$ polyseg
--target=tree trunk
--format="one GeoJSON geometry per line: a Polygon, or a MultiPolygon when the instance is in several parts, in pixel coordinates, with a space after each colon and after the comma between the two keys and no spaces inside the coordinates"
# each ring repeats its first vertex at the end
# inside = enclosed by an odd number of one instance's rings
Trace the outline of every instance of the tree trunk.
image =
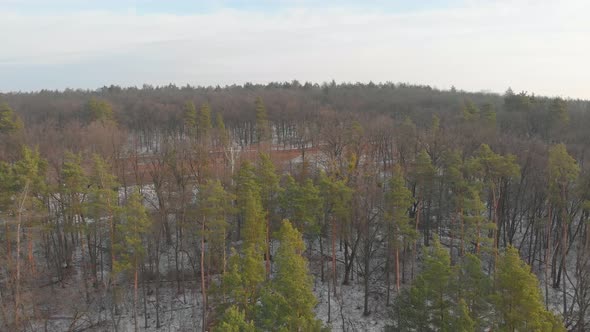
{"type": "Polygon", "coordinates": [[[19,310],[21,303],[20,293],[21,275],[20,266],[21,234],[21,226],[23,217],[24,207],[28,193],[29,181],[27,181],[24,187],[23,192],[22,199],[18,210],[17,231],[16,266],[16,274],[15,297],[15,310],[14,308],[15,324],[16,328],[18,329],[20,322],[19,310]]]}
{"type": "Polygon", "coordinates": [[[27,234],[28,241],[28,259],[29,263],[30,271],[33,276],[36,274],[36,267],[34,258],[33,251],[32,227],[28,227],[28,236],[27,234]]]}
{"type": "Polygon", "coordinates": [[[331,321],[331,294],[332,290],[330,288],[330,278],[328,278],[328,289],[327,293],[328,297],[327,302],[328,300],[328,313],[327,322],[330,323],[331,321]]]}
{"type": "Polygon", "coordinates": [[[324,270],[324,258],[323,247],[322,234],[320,234],[319,237],[320,256],[321,275],[321,279],[320,279],[322,283],[325,281],[324,270]]]}
{"type": "Polygon", "coordinates": [[[451,211],[451,222],[449,226],[449,238],[450,236],[449,245],[449,253],[451,257],[451,265],[454,265],[455,262],[453,254],[453,249],[455,245],[455,229],[454,231],[455,223],[455,217],[453,213],[451,211]]]}
{"type": "MultiPolygon", "coordinates": [[[[417,253],[417,240],[414,242],[412,254],[411,268],[411,272],[410,279],[413,280],[414,278],[414,274],[415,264],[417,253]]],[[[420,204],[421,206],[420,200],[417,204],[416,211],[416,216],[415,229],[418,234],[419,227],[420,213],[420,204]]]]}
{"type": "Polygon", "coordinates": [[[137,320],[138,312],[138,265],[137,258],[135,258],[135,262],[134,281],[134,326],[135,332],[139,331],[138,330],[138,318],[137,320]]]}
{"type": "Polygon", "coordinates": [[[498,208],[500,197],[499,199],[500,194],[496,195],[494,187],[492,191],[493,209],[493,222],[495,226],[493,233],[494,249],[493,247],[494,253],[494,270],[495,272],[496,268],[498,257],[500,228],[498,216],[498,208]]]}
{"type": "Polygon", "coordinates": [[[547,240],[545,254],[545,306],[548,311],[549,307],[549,285],[548,287],[549,279],[549,264],[550,252],[551,234],[552,212],[552,207],[549,203],[548,214],[548,219],[546,228],[547,240]]]}
{"type": "Polygon", "coordinates": [[[332,216],[332,268],[333,288],[334,296],[336,296],[336,285],[337,281],[336,262],[336,224],[334,219],[332,216]]]}
{"type": "MultiPolygon", "coordinates": [[[[567,303],[566,272],[567,272],[566,267],[567,263],[566,259],[567,251],[567,238],[568,234],[567,215],[566,203],[564,205],[562,208],[562,265],[562,276],[563,298],[563,315],[564,321],[567,321],[568,316],[567,313],[567,303]]],[[[562,186],[562,202],[565,202],[566,202],[566,198],[565,186],[562,186]]]]}
{"type": "Polygon", "coordinates": [[[461,231],[460,229],[461,235],[460,233],[461,241],[460,256],[462,256],[465,254],[464,249],[465,251],[464,240],[465,233],[464,228],[464,224],[463,211],[462,207],[459,211],[460,225],[461,231]]]}
{"type": "Polygon", "coordinates": [[[155,261],[156,269],[156,279],[155,294],[156,302],[155,306],[156,312],[156,327],[158,330],[161,326],[160,325],[160,317],[159,312],[160,314],[159,308],[160,294],[159,294],[161,278],[159,269],[160,257],[159,249],[160,247],[160,238],[161,230],[158,230],[158,235],[156,241],[156,257],[155,261]]]}
{"type": "Polygon", "coordinates": [[[270,277],[271,270],[270,253],[270,216],[267,210],[266,225],[266,260],[265,264],[266,272],[266,278],[269,279],[270,277]]]}
{"type": "Polygon", "coordinates": [[[390,290],[391,286],[390,275],[390,268],[391,262],[390,264],[391,256],[391,241],[392,240],[388,239],[387,248],[387,254],[385,264],[386,289],[386,306],[390,306],[390,290]]]}
{"type": "Polygon", "coordinates": [[[205,273],[205,265],[204,261],[205,255],[205,222],[203,219],[202,225],[201,232],[202,230],[201,239],[201,249],[200,258],[201,280],[202,302],[202,332],[206,332],[207,323],[207,319],[206,315],[207,311],[207,296],[206,292],[205,273]]]}
{"type": "Polygon", "coordinates": [[[145,272],[145,268],[142,264],[142,285],[143,295],[144,323],[144,328],[149,328],[148,323],[147,304],[147,299],[146,282],[145,278],[146,274],[145,272]]]}
{"type": "Polygon", "coordinates": [[[348,251],[349,247],[348,240],[344,240],[344,271],[344,276],[342,284],[344,285],[348,285],[349,283],[349,275],[350,273],[349,266],[351,266],[351,262],[350,264],[351,258],[349,257],[349,253],[348,251]]]}
{"type": "Polygon", "coordinates": [[[19,213],[19,219],[17,225],[17,233],[16,256],[16,274],[15,297],[15,306],[14,310],[15,320],[15,327],[18,329],[20,322],[19,310],[20,306],[20,247],[21,227],[22,209],[19,213]]]}
{"type": "MultiPolygon", "coordinates": [[[[370,266],[370,252],[368,252],[369,248],[368,244],[365,248],[367,252],[364,254],[366,255],[365,259],[364,270],[365,268],[364,275],[364,306],[363,315],[367,317],[370,313],[370,311],[368,307],[369,291],[370,266]]],[[[369,242],[368,238],[367,240],[366,239],[367,243],[369,242]]]]}
{"type": "Polygon", "coordinates": [[[396,290],[399,296],[400,288],[400,271],[399,264],[400,266],[399,257],[399,248],[396,247],[395,252],[395,256],[396,282],[396,290]]]}

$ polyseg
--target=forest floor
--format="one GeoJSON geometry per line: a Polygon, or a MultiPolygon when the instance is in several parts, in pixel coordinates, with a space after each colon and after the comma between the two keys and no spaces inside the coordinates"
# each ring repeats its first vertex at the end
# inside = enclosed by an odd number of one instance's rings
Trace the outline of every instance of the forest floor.
{"type": "MultiPolygon", "coordinates": [[[[108,272],[104,271],[103,278],[98,278],[98,287],[94,288],[89,280],[84,283],[84,274],[82,256],[79,250],[74,254],[72,266],[68,267],[63,281],[31,286],[44,289],[40,292],[36,290],[35,309],[25,331],[133,331],[134,327],[132,278],[119,278],[117,314],[113,311],[111,290],[106,287],[108,272]]],[[[343,267],[339,264],[339,278],[337,286],[337,298],[330,292],[332,285],[327,280],[322,283],[320,279],[319,256],[314,252],[309,265],[313,278],[313,291],[318,300],[315,310],[317,317],[334,331],[382,331],[389,321],[389,308],[385,306],[385,286],[382,281],[372,280],[369,301],[370,315],[363,316],[364,289],[362,277],[356,269],[352,272],[353,279],[346,285],[342,285],[343,267]]],[[[159,302],[160,327],[156,329],[156,309],[155,284],[152,280],[146,284],[145,308],[141,281],[138,290],[138,325],[140,331],[165,331],[169,332],[200,331],[202,302],[199,283],[187,280],[183,282],[182,291],[178,292],[177,284],[172,276],[174,255],[171,248],[162,253],[160,266],[163,277],[160,289],[159,302]]],[[[337,260],[343,260],[342,251],[337,251],[337,260]]],[[[48,272],[39,270],[40,275],[48,272]]],[[[326,273],[330,270],[327,264],[326,273]]],[[[187,263],[186,268],[190,269],[187,263]]]]}

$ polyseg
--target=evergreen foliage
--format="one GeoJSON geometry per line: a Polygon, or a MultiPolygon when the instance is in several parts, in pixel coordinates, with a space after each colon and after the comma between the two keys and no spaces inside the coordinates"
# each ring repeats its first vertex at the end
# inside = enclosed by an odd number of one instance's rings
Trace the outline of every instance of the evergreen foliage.
{"type": "Polygon", "coordinates": [[[541,294],[536,276],[530,272],[530,267],[520,259],[518,252],[514,247],[508,247],[505,253],[500,256],[496,270],[491,277],[486,274],[478,257],[469,254],[464,257],[459,265],[451,266],[448,251],[436,240],[430,250],[425,250],[423,270],[411,286],[403,291],[396,300],[393,313],[395,325],[388,328],[393,331],[483,331],[491,329],[495,331],[545,331],[550,332],[565,331],[563,324],[554,314],[544,308],[541,294]]]}
{"type": "Polygon", "coordinates": [[[4,103],[0,103],[0,134],[7,134],[15,132],[21,130],[24,126],[22,121],[9,106],[8,104],[4,103]]]}

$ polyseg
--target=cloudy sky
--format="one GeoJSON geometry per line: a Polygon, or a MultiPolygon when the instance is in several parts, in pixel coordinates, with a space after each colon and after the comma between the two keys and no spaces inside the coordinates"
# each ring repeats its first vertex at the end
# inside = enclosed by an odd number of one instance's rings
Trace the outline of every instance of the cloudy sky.
{"type": "Polygon", "coordinates": [[[218,1],[110,0],[0,0],[0,91],[27,91],[43,89],[92,88],[113,84],[125,86],[148,84],[207,85],[294,80],[320,82],[333,80],[350,82],[387,81],[427,84],[442,88],[456,87],[467,90],[503,92],[509,87],[545,95],[590,99],[590,1],[507,0],[333,1],[293,0],[218,1]]]}

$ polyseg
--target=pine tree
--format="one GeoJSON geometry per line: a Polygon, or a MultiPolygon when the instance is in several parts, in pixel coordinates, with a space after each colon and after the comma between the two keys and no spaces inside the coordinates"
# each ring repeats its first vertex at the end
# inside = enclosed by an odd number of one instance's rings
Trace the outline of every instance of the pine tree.
{"type": "MultiPolygon", "coordinates": [[[[392,178],[390,179],[389,190],[386,195],[387,205],[387,212],[389,221],[388,226],[388,245],[389,251],[393,250],[395,253],[395,264],[396,290],[400,291],[400,270],[399,253],[404,247],[414,242],[417,238],[417,231],[413,225],[408,213],[414,201],[411,191],[407,188],[400,165],[395,165],[392,178]]],[[[389,299],[389,278],[388,279],[387,302],[389,299]]],[[[387,262],[389,262],[390,252],[387,252],[387,262]]],[[[389,276],[389,268],[386,273],[389,276]]]]}
{"type": "Polygon", "coordinates": [[[244,311],[247,318],[251,318],[253,307],[260,295],[260,291],[265,278],[265,266],[263,262],[266,247],[265,240],[265,221],[260,194],[260,187],[256,180],[255,169],[247,162],[242,165],[237,175],[237,204],[243,224],[242,238],[243,242],[240,255],[234,250],[230,260],[228,273],[224,277],[223,287],[228,293],[230,300],[237,305],[239,309],[244,311]]]}
{"type": "Polygon", "coordinates": [[[304,183],[300,187],[300,206],[305,208],[304,210],[300,210],[295,217],[299,217],[302,225],[301,232],[312,237],[318,236],[320,231],[318,221],[322,213],[323,200],[321,196],[319,187],[315,185],[311,179],[306,179],[304,183]]]}
{"type": "Polygon", "coordinates": [[[274,163],[273,163],[268,154],[260,153],[259,156],[257,166],[255,171],[258,184],[260,188],[260,194],[264,208],[268,211],[275,208],[274,206],[277,202],[278,194],[280,193],[279,180],[274,163]]]}
{"type": "Polygon", "coordinates": [[[240,213],[243,215],[245,211],[245,204],[251,195],[257,195],[260,200],[260,188],[259,184],[257,180],[256,173],[255,169],[250,162],[244,161],[242,164],[235,177],[236,187],[236,195],[237,205],[240,213]]]}
{"type": "Polygon", "coordinates": [[[530,270],[530,268],[525,262],[520,259],[518,250],[513,247],[509,246],[504,254],[500,258],[497,265],[497,270],[495,274],[495,292],[493,296],[493,302],[497,319],[494,330],[505,331],[544,331],[548,332],[565,331],[563,325],[558,318],[544,308],[537,278],[530,270]]]}
{"type": "Polygon", "coordinates": [[[62,187],[61,185],[62,197],[68,202],[65,202],[68,213],[70,219],[71,227],[78,224],[75,219],[77,218],[81,218],[83,214],[83,204],[88,192],[89,184],[89,180],[82,167],[82,156],[79,154],[74,154],[66,151],[65,160],[62,167],[61,177],[62,187]]]}
{"type": "Polygon", "coordinates": [[[247,248],[251,248],[262,255],[264,255],[266,244],[265,237],[266,231],[265,215],[260,197],[259,186],[254,182],[242,182],[237,184],[248,190],[239,191],[238,198],[238,206],[242,214],[243,220],[243,232],[244,246],[247,248]]]}
{"type": "MultiPolygon", "coordinates": [[[[336,295],[337,272],[336,267],[336,243],[337,229],[338,225],[343,228],[350,218],[351,206],[353,190],[346,185],[346,181],[327,176],[324,172],[320,172],[320,188],[321,196],[324,197],[324,221],[328,223],[331,227],[332,268],[333,290],[334,295],[336,295]]],[[[326,227],[329,227],[327,223],[326,227]]]]}
{"type": "Polygon", "coordinates": [[[411,288],[403,292],[396,300],[395,310],[398,318],[398,329],[404,331],[408,330],[429,331],[454,331],[453,327],[456,322],[456,314],[460,312],[453,301],[456,287],[456,271],[450,266],[450,256],[447,252],[436,238],[430,250],[425,249],[423,270],[417,277],[411,288]]]}
{"type": "Polygon", "coordinates": [[[484,120],[486,124],[493,127],[496,125],[496,121],[497,117],[496,116],[496,112],[493,104],[489,103],[487,103],[482,106],[481,113],[482,120],[484,120]]]}
{"type": "Polygon", "coordinates": [[[298,207],[296,200],[297,200],[299,193],[299,185],[291,175],[289,173],[283,177],[282,183],[283,182],[281,194],[279,198],[282,214],[289,219],[293,219],[294,220],[293,216],[297,213],[296,211],[298,207]]]}
{"type": "Polygon", "coordinates": [[[139,191],[133,191],[126,204],[123,213],[121,223],[117,225],[119,241],[115,247],[119,257],[114,263],[114,272],[119,273],[125,271],[133,271],[134,275],[134,322],[135,330],[138,331],[138,321],[137,323],[138,310],[137,306],[138,302],[138,276],[140,265],[145,254],[145,249],[144,238],[150,227],[150,221],[143,203],[143,198],[139,191]]]}
{"type": "Polygon", "coordinates": [[[250,248],[257,254],[264,255],[265,249],[266,228],[265,215],[262,204],[261,194],[261,188],[257,180],[254,167],[248,162],[244,162],[237,174],[237,189],[237,204],[243,223],[242,237],[244,241],[244,248],[250,248]]]}
{"type": "Polygon", "coordinates": [[[236,156],[236,152],[232,145],[230,133],[226,127],[222,116],[219,112],[216,117],[215,130],[214,129],[217,148],[222,150],[223,155],[222,155],[225,167],[229,167],[231,176],[235,175],[234,174],[234,169],[236,156]]]}
{"type": "Polygon", "coordinates": [[[449,201],[452,208],[450,215],[450,223],[449,227],[450,235],[450,253],[452,263],[454,258],[453,251],[455,248],[455,240],[458,236],[461,242],[458,251],[461,256],[464,252],[464,239],[463,234],[464,230],[463,209],[464,197],[466,189],[466,182],[463,173],[463,168],[462,153],[458,150],[449,150],[444,153],[442,158],[443,168],[443,176],[450,190],[449,193],[450,197],[449,201]]]}
{"type": "Polygon", "coordinates": [[[118,201],[118,193],[117,189],[119,185],[116,180],[116,178],[112,173],[110,166],[105,160],[98,155],[93,155],[93,166],[90,177],[90,187],[88,203],[86,209],[95,222],[101,224],[101,220],[106,220],[109,230],[110,235],[111,273],[113,269],[115,260],[115,251],[113,248],[116,230],[115,223],[116,216],[119,212],[118,201]]]}
{"type": "Polygon", "coordinates": [[[427,305],[431,314],[430,321],[433,326],[438,326],[440,330],[448,330],[451,323],[452,303],[449,294],[453,291],[456,286],[454,282],[456,272],[450,267],[450,257],[448,253],[440,244],[436,239],[431,253],[425,256],[424,269],[416,283],[418,287],[425,287],[426,291],[427,305]]]}
{"type": "Polygon", "coordinates": [[[257,97],[255,102],[256,110],[256,134],[257,142],[261,143],[266,141],[270,139],[272,135],[267,113],[266,108],[261,98],[257,97]]]}
{"type": "Polygon", "coordinates": [[[301,235],[291,224],[288,220],[284,220],[278,235],[280,242],[276,257],[276,273],[270,285],[270,292],[266,293],[262,300],[262,307],[259,312],[259,316],[263,329],[293,331],[309,331],[318,330],[321,325],[316,319],[313,310],[317,302],[312,290],[312,280],[308,270],[307,262],[301,255],[305,248],[301,235]]]}
{"type": "Polygon", "coordinates": [[[466,306],[460,310],[465,310],[470,321],[472,321],[477,330],[483,330],[485,326],[485,320],[490,311],[490,294],[492,290],[492,285],[490,277],[484,273],[480,259],[476,255],[470,254],[466,254],[462,259],[458,272],[458,284],[457,295],[463,303],[459,306],[466,306]]]}
{"type": "Polygon", "coordinates": [[[216,117],[215,127],[217,131],[218,138],[221,145],[221,146],[225,147],[229,146],[230,142],[230,139],[228,130],[227,130],[221,113],[218,113],[216,117]]]}
{"type": "Polygon", "coordinates": [[[495,224],[489,221],[485,215],[485,205],[481,198],[481,183],[476,181],[469,181],[464,184],[464,192],[461,204],[463,225],[461,231],[461,236],[464,243],[474,243],[473,253],[480,254],[482,251],[488,253],[493,250],[493,239],[487,236],[490,230],[495,229],[495,224]]]}
{"type": "Polygon", "coordinates": [[[192,101],[186,101],[184,108],[184,124],[185,130],[189,136],[194,138],[197,134],[198,122],[198,116],[195,105],[192,101]]]}
{"type": "Polygon", "coordinates": [[[38,150],[32,150],[24,146],[22,152],[22,158],[13,166],[15,205],[13,209],[16,219],[17,228],[16,233],[16,269],[14,279],[14,320],[17,330],[20,324],[21,312],[23,305],[21,295],[21,277],[22,273],[21,264],[21,232],[23,223],[27,222],[30,216],[34,213],[39,210],[38,198],[39,194],[46,190],[45,178],[44,177],[47,165],[45,160],[41,158],[38,150]]]}
{"type": "MultiPolygon", "coordinates": [[[[420,224],[422,215],[421,215],[429,201],[433,190],[433,183],[435,175],[435,169],[432,163],[431,157],[428,154],[424,149],[419,152],[413,165],[412,176],[416,186],[416,198],[417,202],[416,211],[416,231],[421,226],[420,224]]],[[[424,244],[428,247],[430,238],[430,220],[429,216],[424,216],[423,235],[424,233],[424,244]]]]}
{"type": "Polygon", "coordinates": [[[492,237],[495,258],[497,258],[497,253],[499,245],[499,236],[502,225],[498,215],[499,213],[498,209],[500,200],[504,194],[502,190],[502,184],[511,181],[519,176],[520,170],[515,155],[508,155],[504,156],[494,153],[487,144],[482,144],[476,152],[475,156],[468,161],[468,166],[472,175],[482,181],[487,189],[490,197],[491,217],[491,222],[495,225],[492,237]]]}
{"type": "Polygon", "coordinates": [[[566,197],[564,197],[564,192],[567,192],[568,188],[578,177],[580,170],[574,158],[570,156],[564,144],[557,144],[550,147],[549,152],[548,168],[549,178],[549,189],[550,199],[557,205],[563,206],[566,202],[566,197]]]}
{"type": "Polygon", "coordinates": [[[396,131],[397,149],[398,151],[399,161],[403,169],[406,169],[412,158],[416,155],[417,137],[417,129],[415,124],[410,117],[406,116],[404,120],[401,124],[396,131]]]}
{"type": "Polygon", "coordinates": [[[231,248],[228,264],[227,272],[223,275],[222,286],[224,294],[224,300],[228,300],[224,304],[230,304],[236,306],[239,310],[250,313],[252,310],[249,301],[249,297],[244,286],[244,275],[242,272],[243,269],[242,258],[235,248],[231,248]],[[227,294],[227,299],[225,298],[225,294],[227,294]]]}
{"type": "Polygon", "coordinates": [[[476,328],[476,322],[471,316],[466,303],[464,299],[460,299],[458,304],[455,310],[455,316],[453,321],[451,327],[450,331],[457,332],[468,332],[479,331],[476,328]]]}
{"type": "MultiPolygon", "coordinates": [[[[65,208],[65,216],[67,221],[66,230],[76,234],[82,234],[81,240],[82,246],[82,250],[84,250],[84,242],[87,242],[88,254],[92,268],[92,279],[96,278],[97,245],[91,246],[90,242],[92,235],[96,234],[96,223],[87,223],[85,216],[86,212],[87,198],[90,185],[89,179],[82,167],[82,155],[66,152],[61,174],[60,197],[65,208]]],[[[89,265],[86,261],[86,254],[82,251],[83,282],[86,295],[86,302],[90,303],[90,295],[87,284],[88,274],[86,266],[89,265]]],[[[73,250],[73,242],[71,247],[69,249],[67,263],[69,266],[73,250]]]]}
{"type": "Polygon", "coordinates": [[[265,211],[265,235],[265,247],[266,269],[267,276],[270,275],[271,266],[270,262],[271,240],[270,235],[271,233],[273,212],[276,208],[277,203],[280,192],[279,179],[274,165],[268,154],[260,153],[256,171],[257,182],[260,189],[260,195],[263,208],[265,211]]]}
{"type": "Polygon", "coordinates": [[[480,115],[480,111],[477,107],[472,101],[468,100],[467,99],[464,103],[462,110],[463,119],[469,121],[475,120],[479,119],[480,115]]]}
{"type": "Polygon", "coordinates": [[[211,115],[211,111],[210,107],[208,103],[204,103],[201,107],[197,119],[197,129],[198,135],[202,140],[208,138],[210,132],[212,127],[211,115]]]}
{"type": "Polygon", "coordinates": [[[570,119],[567,109],[567,104],[563,99],[559,98],[554,98],[550,105],[549,111],[549,115],[550,125],[554,127],[566,125],[568,124],[570,119]]]}
{"type": "Polygon", "coordinates": [[[97,121],[103,124],[114,121],[114,115],[112,107],[109,103],[103,100],[99,100],[93,97],[92,97],[85,106],[84,112],[83,116],[87,124],[97,121]]]}
{"type": "Polygon", "coordinates": [[[214,332],[252,332],[256,331],[253,321],[246,321],[245,313],[237,308],[236,306],[230,306],[225,312],[221,320],[216,327],[212,328],[214,332]]]}
{"type": "Polygon", "coordinates": [[[285,214],[289,219],[298,221],[295,225],[298,230],[303,233],[309,235],[317,235],[319,231],[318,219],[321,214],[321,210],[323,202],[321,197],[319,188],[315,186],[311,179],[307,179],[301,186],[288,174],[285,178],[285,183],[284,190],[280,198],[282,208],[285,214]]]}
{"type": "Polygon", "coordinates": [[[0,161],[0,212],[3,213],[8,214],[9,210],[11,210],[12,200],[14,193],[17,190],[16,185],[16,180],[14,176],[13,167],[6,162],[0,161]]]}
{"type": "Polygon", "coordinates": [[[6,103],[0,103],[0,134],[9,134],[22,129],[23,125],[22,121],[6,103]]]}
{"type": "Polygon", "coordinates": [[[223,274],[225,273],[226,261],[226,246],[225,241],[228,230],[228,224],[226,218],[226,212],[231,211],[231,201],[232,197],[224,190],[220,182],[211,180],[199,189],[199,210],[201,217],[201,228],[200,235],[201,239],[200,258],[201,285],[202,297],[202,330],[206,331],[208,306],[207,285],[205,273],[206,257],[207,255],[208,271],[213,266],[221,266],[223,274]],[[204,246],[207,241],[208,247],[204,246]],[[208,249],[206,255],[205,250],[208,249]]]}
{"type": "Polygon", "coordinates": [[[224,270],[226,266],[226,238],[229,231],[229,224],[227,219],[231,214],[233,209],[231,203],[234,196],[226,192],[219,180],[209,180],[206,184],[201,187],[199,191],[199,210],[206,228],[204,236],[208,245],[209,254],[211,258],[211,264],[224,270]]]}
{"type": "MultiPolygon", "coordinates": [[[[567,206],[569,199],[569,193],[578,177],[580,170],[574,158],[569,155],[564,144],[557,144],[549,148],[548,172],[549,174],[549,201],[556,209],[557,215],[561,222],[561,234],[559,249],[561,256],[561,267],[560,276],[562,280],[563,302],[563,314],[567,317],[567,295],[566,275],[568,236],[569,219],[567,206]]],[[[547,250],[549,251],[549,244],[552,241],[550,235],[551,221],[548,222],[548,246],[547,250]]],[[[559,288],[559,275],[554,281],[554,288],[559,288]]],[[[549,209],[551,217],[553,212],[552,205],[549,209]]],[[[545,264],[549,264],[548,259],[545,264]]]]}

